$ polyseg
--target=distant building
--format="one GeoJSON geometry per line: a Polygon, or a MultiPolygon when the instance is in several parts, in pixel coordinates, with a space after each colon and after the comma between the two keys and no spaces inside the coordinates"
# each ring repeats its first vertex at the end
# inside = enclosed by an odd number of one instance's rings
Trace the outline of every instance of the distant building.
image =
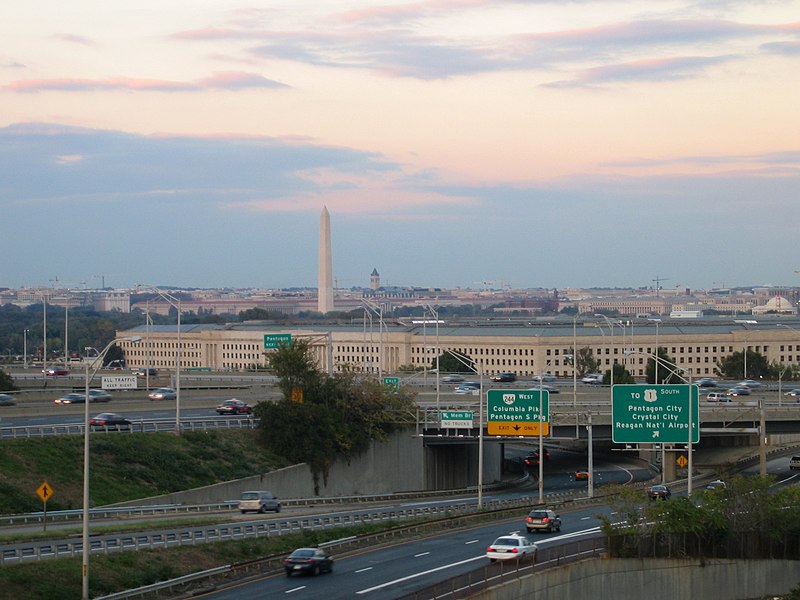
{"type": "Polygon", "coordinates": [[[377,291],[380,287],[380,276],[375,267],[370,276],[370,290],[377,291]]]}

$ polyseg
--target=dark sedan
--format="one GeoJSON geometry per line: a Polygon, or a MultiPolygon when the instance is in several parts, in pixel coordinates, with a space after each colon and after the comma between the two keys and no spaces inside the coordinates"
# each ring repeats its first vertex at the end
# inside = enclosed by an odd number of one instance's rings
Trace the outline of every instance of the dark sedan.
{"type": "Polygon", "coordinates": [[[50,366],[43,370],[46,376],[67,376],[71,373],[66,367],[56,366],[50,366]]]}
{"type": "Polygon", "coordinates": [[[0,394],[0,406],[11,406],[16,405],[16,401],[12,395],[8,394],[0,394]]]}
{"type": "Polygon", "coordinates": [[[89,425],[94,428],[117,429],[129,429],[132,423],[127,419],[116,413],[101,413],[90,419],[89,425]]]}
{"type": "Polygon", "coordinates": [[[670,499],[671,495],[671,490],[665,485],[654,485],[649,488],[648,493],[651,500],[666,500],[670,499]]]}
{"type": "Polygon", "coordinates": [[[294,573],[319,575],[322,572],[332,572],[333,568],[333,558],[323,550],[318,548],[300,548],[291,553],[284,561],[284,565],[287,577],[290,577],[294,573]]]}
{"type": "Polygon", "coordinates": [[[251,406],[244,402],[237,399],[231,399],[225,401],[216,407],[215,410],[220,415],[226,414],[235,415],[245,414],[250,415],[253,411],[251,406]]]}

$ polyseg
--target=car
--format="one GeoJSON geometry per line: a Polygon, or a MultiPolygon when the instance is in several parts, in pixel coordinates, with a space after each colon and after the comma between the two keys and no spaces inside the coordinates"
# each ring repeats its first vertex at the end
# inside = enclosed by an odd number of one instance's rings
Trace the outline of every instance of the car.
{"type": "Polygon", "coordinates": [[[47,376],[66,376],[70,375],[70,371],[68,368],[60,366],[51,366],[41,371],[47,376]]]}
{"type": "Polygon", "coordinates": [[[546,531],[551,532],[556,531],[560,531],[561,527],[561,520],[558,514],[554,511],[550,509],[535,509],[530,511],[525,520],[526,528],[529,533],[536,531],[546,531]]]}
{"type": "Polygon", "coordinates": [[[532,377],[532,381],[552,382],[556,381],[556,377],[550,373],[542,373],[544,374],[539,374],[532,377]]]}
{"type": "Polygon", "coordinates": [[[281,512],[281,504],[277,497],[272,492],[260,490],[258,491],[246,491],[242,493],[239,501],[238,508],[242,514],[250,512],[264,513],[268,511],[281,512]]]}
{"type": "Polygon", "coordinates": [[[473,382],[464,382],[454,388],[455,393],[460,394],[474,394],[480,391],[480,384],[473,382]]]}
{"type": "Polygon", "coordinates": [[[323,572],[332,573],[334,562],[332,556],[328,554],[323,550],[319,548],[298,548],[285,558],[283,562],[287,577],[291,577],[294,573],[303,574],[309,574],[318,575],[323,572]]]}
{"type": "Polygon", "coordinates": [[[177,398],[177,394],[174,389],[165,387],[161,387],[154,390],[146,396],[151,400],[174,400],[177,398]]]}
{"type": "Polygon", "coordinates": [[[0,394],[0,406],[11,406],[16,405],[16,400],[12,395],[8,394],[0,394]]]}
{"type": "Polygon", "coordinates": [[[746,379],[738,383],[736,387],[746,387],[752,390],[761,388],[763,384],[758,381],[750,379],[746,379]]]}
{"type": "Polygon", "coordinates": [[[463,376],[455,374],[449,374],[451,375],[446,375],[442,377],[441,381],[445,383],[458,383],[466,381],[463,376]]]}
{"type": "Polygon", "coordinates": [[[670,499],[671,495],[671,491],[668,486],[659,484],[651,486],[648,491],[648,495],[651,500],[666,500],[670,499]]]}
{"type": "Polygon", "coordinates": [[[700,387],[717,387],[718,383],[715,379],[707,377],[702,378],[695,383],[700,387]]]}
{"type": "Polygon", "coordinates": [[[578,470],[575,474],[575,479],[576,481],[583,480],[588,480],[589,478],[589,471],[587,470],[578,470]]]}
{"type": "Polygon", "coordinates": [[[89,389],[89,398],[90,402],[108,402],[112,400],[112,395],[108,392],[104,390],[100,389],[89,389]]]}
{"type": "Polygon", "coordinates": [[[252,407],[243,401],[233,398],[223,402],[215,408],[216,413],[221,415],[226,414],[234,415],[245,414],[249,415],[253,412],[252,407]]]}
{"type": "Polygon", "coordinates": [[[85,398],[84,394],[78,393],[68,393],[61,397],[54,400],[54,403],[59,404],[81,404],[85,403],[85,398]]]}
{"type": "Polygon", "coordinates": [[[789,466],[790,470],[800,470],[800,456],[794,455],[796,456],[792,456],[789,462],[789,466]]]}
{"type": "Polygon", "coordinates": [[[604,378],[603,374],[596,373],[594,374],[588,374],[581,379],[581,383],[592,385],[599,385],[603,383],[603,378],[604,378]]]}
{"type": "MultiPolygon", "coordinates": [[[[527,455],[523,460],[523,463],[528,467],[537,465],[539,461],[539,450],[534,450],[527,455]]],[[[547,462],[550,458],[550,452],[546,447],[544,450],[544,458],[547,462]]]]}
{"type": "Polygon", "coordinates": [[[515,382],[517,378],[516,374],[512,372],[502,372],[491,377],[491,381],[496,382],[515,382]]]}
{"type": "Polygon", "coordinates": [[[156,377],[158,373],[155,368],[138,368],[133,371],[135,375],[139,378],[156,377]]]}
{"type": "Polygon", "coordinates": [[[742,386],[736,386],[731,388],[727,391],[727,395],[731,397],[746,396],[751,395],[751,391],[748,387],[742,386]]]}
{"type": "Polygon", "coordinates": [[[114,413],[101,413],[90,419],[89,423],[90,427],[121,430],[124,429],[130,429],[131,423],[129,420],[118,414],[114,413]]]}
{"type": "Polygon", "coordinates": [[[798,399],[799,402],[800,400],[800,389],[792,389],[784,394],[785,396],[790,397],[794,397],[798,399]]]}
{"type": "Polygon", "coordinates": [[[550,394],[555,394],[560,393],[560,389],[555,386],[550,385],[546,384],[540,384],[534,387],[528,388],[529,391],[546,391],[550,394]]]}
{"type": "Polygon", "coordinates": [[[531,557],[535,559],[538,547],[524,536],[516,532],[511,532],[510,534],[498,537],[491,545],[487,547],[486,555],[490,562],[513,560],[521,560],[527,557],[531,557]]]}
{"type": "Polygon", "coordinates": [[[725,489],[727,486],[725,482],[721,480],[716,480],[709,482],[706,486],[706,490],[714,490],[725,489]]]}
{"type": "Polygon", "coordinates": [[[709,402],[732,402],[731,397],[726,394],[722,392],[711,392],[706,395],[706,400],[709,402]]]}

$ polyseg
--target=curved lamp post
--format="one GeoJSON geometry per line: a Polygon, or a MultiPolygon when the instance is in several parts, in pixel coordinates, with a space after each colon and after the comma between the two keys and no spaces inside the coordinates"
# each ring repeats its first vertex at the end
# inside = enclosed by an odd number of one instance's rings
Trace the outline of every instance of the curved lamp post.
{"type": "Polygon", "coordinates": [[[144,286],[140,284],[136,288],[143,288],[147,289],[161,297],[177,311],[176,368],[175,376],[176,406],[175,433],[181,435],[181,422],[180,418],[181,396],[181,388],[180,383],[182,350],[181,333],[181,300],[171,294],[164,292],[153,286],[144,286]]]}
{"type": "MultiPolygon", "coordinates": [[[[693,412],[692,407],[693,403],[692,382],[692,369],[681,367],[676,364],[666,360],[656,354],[634,350],[628,350],[626,354],[636,354],[649,356],[657,362],[661,362],[673,373],[682,379],[687,383],[689,388],[688,401],[688,431],[687,452],[688,456],[687,473],[687,495],[691,495],[692,491],[692,482],[693,460],[692,456],[693,438],[693,412]],[[679,373],[679,371],[688,375],[688,379],[679,373]]],[[[662,478],[664,465],[662,463],[662,478]]]]}
{"type": "Polygon", "coordinates": [[[484,399],[483,368],[477,369],[474,365],[464,360],[463,356],[448,349],[442,350],[449,354],[463,365],[479,375],[480,390],[479,397],[479,444],[478,467],[478,481],[477,485],[478,489],[477,505],[478,509],[482,509],[483,487],[483,407],[484,399]]]}
{"type": "Polygon", "coordinates": [[[89,560],[90,551],[89,542],[89,438],[90,431],[89,422],[89,405],[90,399],[89,394],[90,384],[94,376],[102,365],[105,355],[113,345],[120,341],[138,342],[142,338],[136,337],[126,337],[124,338],[116,338],[110,342],[106,346],[93,360],[92,364],[96,365],[90,376],[90,363],[87,359],[85,366],[84,415],[83,426],[84,430],[83,467],[83,500],[82,523],[82,600],[88,600],[89,596],[88,582],[89,560]]]}

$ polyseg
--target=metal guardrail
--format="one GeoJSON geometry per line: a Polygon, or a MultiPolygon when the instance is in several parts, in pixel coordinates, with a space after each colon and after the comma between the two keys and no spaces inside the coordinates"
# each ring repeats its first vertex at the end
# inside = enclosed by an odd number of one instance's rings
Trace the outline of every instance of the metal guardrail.
{"type": "Polygon", "coordinates": [[[508,581],[586,559],[600,556],[606,551],[605,536],[599,536],[538,549],[535,560],[512,561],[489,564],[397,598],[395,600],[456,600],[470,598],[477,592],[508,581]]]}
{"type": "MultiPolygon", "coordinates": [[[[348,514],[299,516],[252,522],[190,527],[168,531],[144,532],[133,532],[95,536],[90,541],[90,554],[104,554],[128,550],[139,550],[252,538],[278,536],[310,529],[315,530],[397,520],[444,517],[450,518],[478,513],[473,504],[451,504],[444,506],[434,506],[414,507],[405,509],[383,508],[348,514]]],[[[29,541],[0,546],[0,564],[17,564],[30,561],[81,555],[83,550],[82,539],[77,537],[60,540],[29,541]]],[[[526,498],[488,501],[481,514],[531,506],[530,499],[526,498]]],[[[576,500],[576,493],[559,495],[561,501],[576,500]]],[[[549,501],[555,501],[556,497],[548,496],[549,501]]]]}
{"type": "MultiPolygon", "coordinates": [[[[194,505],[174,504],[143,505],[137,506],[114,506],[90,508],[89,512],[91,520],[118,518],[126,518],[172,514],[179,515],[196,514],[238,509],[238,500],[227,500],[220,502],[194,505]]],[[[387,493],[368,495],[280,499],[283,507],[298,506],[348,504],[360,504],[469,494],[477,492],[476,486],[459,489],[387,493]]],[[[31,513],[0,516],[0,527],[34,523],[41,523],[45,517],[44,512],[38,511],[31,513]]],[[[71,510],[47,511],[47,522],[68,522],[82,519],[83,509],[69,509],[71,510]]],[[[483,486],[485,491],[496,490],[512,487],[526,480],[527,476],[516,480],[511,480],[483,486]]]]}
{"type": "MultiPolygon", "coordinates": [[[[61,435],[82,435],[84,431],[84,423],[30,425],[20,426],[0,427],[0,439],[23,439],[61,435]]],[[[259,419],[248,417],[192,417],[181,419],[181,429],[188,432],[195,431],[204,431],[218,429],[251,429],[257,427],[259,419]]],[[[113,427],[91,427],[92,434],[103,434],[112,433],[117,434],[136,433],[171,432],[175,430],[175,419],[142,419],[140,420],[131,420],[131,427],[124,429],[113,427]]]]}
{"type": "MultiPolygon", "coordinates": [[[[476,518],[495,519],[505,519],[506,512],[522,507],[529,508],[530,504],[522,499],[497,503],[514,505],[482,511],[478,511],[471,506],[457,515],[452,515],[452,510],[444,509],[448,514],[426,522],[400,526],[381,532],[333,540],[319,545],[328,549],[337,547],[339,552],[382,542],[412,533],[416,535],[440,530],[444,524],[451,529],[455,523],[476,518]]],[[[561,546],[540,550],[536,564],[539,570],[595,555],[602,551],[602,544],[597,543],[602,537],[597,533],[591,540],[578,541],[561,546]]],[[[153,592],[166,589],[188,591],[187,586],[197,592],[197,582],[213,579],[207,570],[171,580],[118,593],[112,597],[106,597],[98,600],[119,600],[127,598],[144,597],[153,592]]],[[[281,567],[284,554],[265,557],[242,563],[226,566],[223,572],[227,577],[241,577],[270,571],[281,567]]],[[[561,493],[553,496],[560,496],[561,507],[570,502],[591,504],[602,500],[597,497],[593,499],[587,497],[567,498],[570,494],[561,493]]],[[[501,563],[491,567],[495,570],[506,568],[507,574],[519,570],[520,575],[525,573],[518,567],[531,569],[530,563],[515,563],[517,569],[511,569],[501,563]]],[[[446,581],[444,585],[450,585],[452,581],[465,576],[459,576],[446,581]]],[[[444,598],[449,596],[445,593],[441,596],[426,596],[430,598],[444,598]]],[[[492,577],[482,579],[482,581],[492,581],[492,577]]],[[[484,569],[478,569],[467,574],[476,573],[484,569]]],[[[476,581],[480,578],[472,576],[476,581]]]]}

